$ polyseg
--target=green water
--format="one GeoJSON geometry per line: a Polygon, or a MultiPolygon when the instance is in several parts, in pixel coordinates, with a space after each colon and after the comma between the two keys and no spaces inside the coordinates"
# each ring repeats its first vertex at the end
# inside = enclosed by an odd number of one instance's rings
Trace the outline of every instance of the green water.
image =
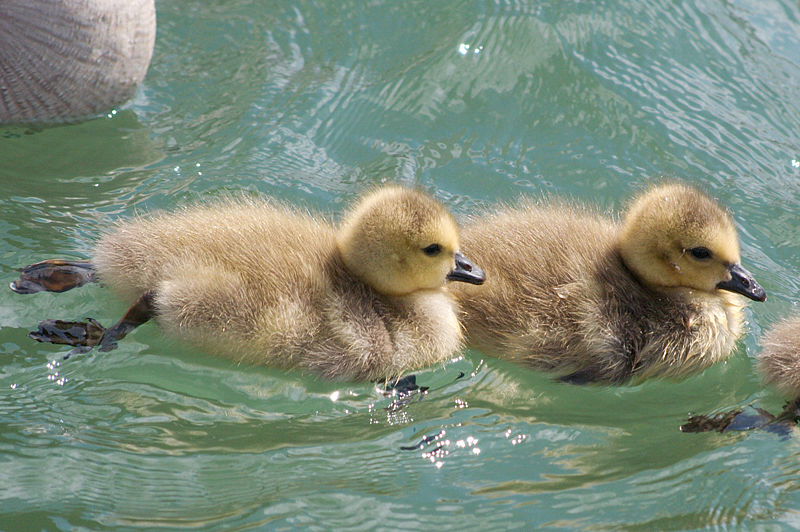
{"type": "Polygon", "coordinates": [[[777,411],[783,398],[762,386],[752,366],[762,331],[795,309],[800,290],[800,5],[790,0],[542,2],[272,2],[172,0],[157,2],[159,28],[153,62],[136,99],[107,117],[73,125],[48,128],[0,128],[0,269],[4,286],[15,278],[14,268],[48,257],[84,257],[98,231],[112,220],[153,209],[170,208],[230,191],[259,192],[336,215],[364,187],[385,180],[419,185],[443,200],[460,218],[493,201],[552,191],[615,210],[635,191],[664,175],[700,184],[732,209],[741,234],[743,263],[767,290],[770,299],[747,310],[749,333],[731,360],[681,382],[653,381],[622,387],[577,387],[555,383],[551,377],[469,351],[449,364],[417,373],[428,394],[400,406],[368,384],[329,384],[304,375],[234,365],[172,342],[149,323],[121,342],[119,349],[60,360],[66,349],[35,343],[25,335],[41,318],[94,318],[109,325],[125,310],[99,285],[63,293],[22,296],[0,289],[0,530],[134,529],[139,527],[237,529],[266,528],[460,530],[553,528],[580,529],[800,528],[800,438],[755,431],[731,434],[681,434],[677,428],[690,413],[717,412],[749,403],[777,411]],[[426,435],[440,435],[438,440],[407,451],[426,435]]]}

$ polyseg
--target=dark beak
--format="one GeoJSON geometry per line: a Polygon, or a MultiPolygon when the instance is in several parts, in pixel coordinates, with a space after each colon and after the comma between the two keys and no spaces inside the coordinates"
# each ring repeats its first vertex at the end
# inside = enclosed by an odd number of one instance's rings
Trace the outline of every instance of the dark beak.
{"type": "Polygon", "coordinates": [[[485,275],[482,269],[475,265],[460,252],[455,252],[455,267],[447,276],[447,280],[465,282],[478,285],[482,284],[485,280],[485,275]]]}
{"type": "Polygon", "coordinates": [[[729,266],[729,271],[731,275],[731,280],[718,283],[716,288],[729,291],[743,295],[753,300],[762,302],[766,300],[766,294],[763,288],[757,282],[754,278],[751,273],[738,264],[733,264],[729,266]]]}

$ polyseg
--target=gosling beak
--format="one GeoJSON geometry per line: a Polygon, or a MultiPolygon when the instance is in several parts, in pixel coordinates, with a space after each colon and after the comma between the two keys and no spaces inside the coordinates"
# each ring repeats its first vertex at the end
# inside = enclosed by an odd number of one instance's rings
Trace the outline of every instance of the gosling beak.
{"type": "Polygon", "coordinates": [[[465,282],[478,285],[482,284],[485,280],[485,275],[482,269],[474,264],[459,251],[455,253],[455,267],[446,277],[448,280],[465,282]]]}
{"type": "Polygon", "coordinates": [[[754,278],[751,273],[738,264],[733,264],[729,266],[729,271],[731,275],[731,279],[717,284],[717,288],[729,291],[743,295],[753,300],[762,302],[766,300],[766,294],[763,288],[757,282],[754,278]]]}

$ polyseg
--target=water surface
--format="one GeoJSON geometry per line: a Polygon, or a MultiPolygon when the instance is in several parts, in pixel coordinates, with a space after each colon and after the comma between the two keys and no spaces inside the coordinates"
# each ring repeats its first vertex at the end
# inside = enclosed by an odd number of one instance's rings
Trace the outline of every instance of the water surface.
{"type": "Polygon", "coordinates": [[[64,350],[25,337],[41,318],[95,318],[108,325],[125,311],[101,286],[24,297],[0,290],[0,529],[266,528],[367,529],[505,529],[543,527],[574,529],[800,528],[800,440],[762,432],[686,435],[676,429],[690,415],[752,404],[777,411],[783,398],[761,386],[752,366],[762,330],[795,310],[800,289],[800,7],[795,1],[611,2],[272,2],[172,0],[158,3],[158,38],[148,77],[132,102],[96,120],[48,128],[0,127],[0,269],[5,284],[16,278],[14,268],[49,257],[85,257],[98,231],[119,218],[233,192],[262,193],[335,216],[361,189],[384,180],[422,186],[464,218],[482,206],[524,195],[560,194],[616,211],[635,191],[666,176],[698,184],[731,208],[741,233],[743,262],[766,289],[770,300],[747,311],[749,333],[731,360],[681,382],[655,380],[621,387],[574,387],[472,350],[416,376],[431,391],[401,405],[369,384],[327,383],[296,373],[239,366],[170,341],[151,324],[134,332],[114,351],[61,360],[64,350]]]}

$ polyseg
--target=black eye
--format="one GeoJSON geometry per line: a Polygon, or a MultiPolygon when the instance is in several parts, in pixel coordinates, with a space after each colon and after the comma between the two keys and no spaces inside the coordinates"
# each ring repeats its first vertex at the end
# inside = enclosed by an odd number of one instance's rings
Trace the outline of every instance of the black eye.
{"type": "Polygon", "coordinates": [[[703,247],[697,247],[689,250],[690,254],[695,258],[701,260],[709,259],[712,255],[711,251],[707,248],[703,247]]]}
{"type": "Polygon", "coordinates": [[[428,256],[432,257],[438,255],[442,250],[441,244],[433,243],[421,250],[428,256]]]}

